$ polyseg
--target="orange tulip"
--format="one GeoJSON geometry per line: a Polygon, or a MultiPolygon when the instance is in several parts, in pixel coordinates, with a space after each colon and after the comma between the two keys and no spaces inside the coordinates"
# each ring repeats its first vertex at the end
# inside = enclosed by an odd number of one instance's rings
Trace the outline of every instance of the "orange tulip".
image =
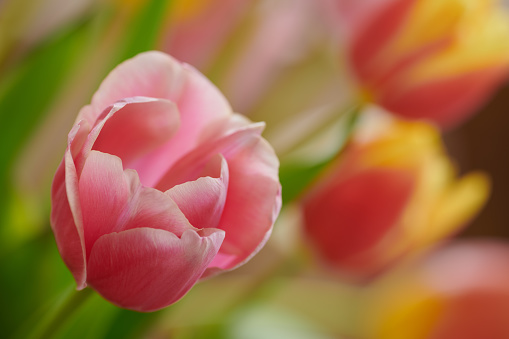
{"type": "Polygon", "coordinates": [[[475,111],[507,76],[509,63],[509,16],[491,0],[386,0],[380,1],[358,0],[340,0],[341,21],[346,23],[348,42],[348,57],[354,73],[367,98],[399,116],[414,119],[427,119],[445,127],[457,124],[475,111]]]}
{"type": "Polygon", "coordinates": [[[382,270],[408,252],[420,250],[454,233],[468,221],[480,208],[488,196],[488,182],[484,175],[477,173],[470,174],[459,180],[455,179],[454,170],[441,145],[438,131],[431,126],[423,123],[391,122],[388,127],[370,140],[355,139],[340,160],[332,165],[327,175],[303,198],[303,207],[306,235],[323,259],[338,270],[354,278],[366,278],[382,270]]]}
{"type": "Polygon", "coordinates": [[[377,286],[369,296],[365,321],[367,329],[366,338],[373,339],[500,339],[509,338],[509,323],[506,318],[509,313],[509,245],[500,243],[476,241],[476,242],[457,243],[439,250],[424,260],[396,274],[377,286]]]}

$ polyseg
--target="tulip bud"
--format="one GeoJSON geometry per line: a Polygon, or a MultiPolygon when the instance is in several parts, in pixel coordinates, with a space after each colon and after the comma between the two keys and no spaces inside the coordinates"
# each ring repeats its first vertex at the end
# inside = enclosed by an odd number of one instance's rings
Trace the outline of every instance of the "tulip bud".
{"type": "Polygon", "coordinates": [[[281,206],[281,192],[278,177],[278,159],[270,146],[260,135],[264,125],[252,123],[231,111],[229,104],[215,87],[195,69],[160,52],[146,52],[123,63],[110,73],[93,97],[91,104],[82,109],[68,137],[68,147],[52,184],[52,227],[61,256],[75,278],[79,290],[89,285],[105,298],[122,307],[140,311],[153,311],[176,302],[202,277],[238,267],[250,259],[266,242],[281,206]]]}
{"type": "Polygon", "coordinates": [[[474,112],[488,97],[500,83],[506,79],[509,63],[509,16],[491,0],[388,0],[375,2],[366,0],[342,0],[343,8],[341,21],[346,23],[348,57],[354,73],[367,98],[400,116],[412,119],[427,119],[447,128],[458,123],[474,112]]]}
{"type": "Polygon", "coordinates": [[[488,196],[488,182],[484,175],[476,173],[469,174],[459,180],[455,179],[455,172],[441,145],[438,131],[428,124],[392,121],[384,129],[378,131],[367,140],[357,137],[338,160],[332,164],[324,176],[303,199],[303,206],[306,236],[323,259],[339,271],[358,279],[366,278],[382,270],[406,253],[424,248],[454,233],[468,221],[480,208],[488,196]]]}
{"type": "Polygon", "coordinates": [[[375,287],[367,299],[365,324],[367,329],[366,337],[372,339],[476,339],[480,338],[501,339],[509,338],[509,324],[506,319],[509,309],[509,248],[507,244],[484,241],[456,243],[441,249],[427,257],[396,273],[375,287]]]}

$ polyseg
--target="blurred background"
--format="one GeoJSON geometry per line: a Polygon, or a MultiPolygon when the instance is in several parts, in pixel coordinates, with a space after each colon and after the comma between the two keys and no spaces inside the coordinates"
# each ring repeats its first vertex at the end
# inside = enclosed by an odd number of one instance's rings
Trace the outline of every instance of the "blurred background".
{"type": "MultiPolygon", "coordinates": [[[[451,162],[457,166],[459,176],[478,170],[487,174],[491,182],[491,195],[482,209],[472,209],[469,225],[415,250],[409,248],[367,278],[355,279],[322,258],[306,229],[302,207],[333,171],[349,146],[356,147],[356,132],[364,128],[363,112],[377,109],[376,85],[364,81],[353,50],[364,43],[369,46],[370,22],[385,28],[376,15],[397,15],[383,6],[418,6],[419,1],[359,1],[361,17],[348,13],[352,1],[315,0],[117,0],[0,0],[0,235],[0,320],[5,337],[28,338],[75,285],[71,275],[61,260],[49,225],[51,180],[66,148],[67,136],[81,107],[87,104],[104,77],[119,63],[146,50],[161,50],[203,72],[226,96],[234,110],[256,121],[267,121],[264,135],[280,157],[284,207],[268,244],[252,261],[237,270],[199,283],[178,303],[155,313],[139,313],[118,308],[94,294],[53,333],[54,338],[509,338],[508,319],[491,317],[487,325],[479,315],[461,314],[453,310],[461,304],[500,312],[509,308],[509,278],[507,211],[509,196],[509,161],[504,153],[509,143],[509,83],[506,77],[509,55],[501,46],[496,79],[460,122],[434,132],[441,136],[451,162]],[[450,296],[470,292],[464,281],[481,274],[501,284],[477,284],[471,289],[499,297],[500,305],[486,298],[475,304],[462,304],[450,296]],[[466,278],[457,273],[459,285],[446,286],[434,278],[448,271],[439,262],[450,262],[452,267],[463,267],[472,274],[466,278]],[[470,337],[454,328],[456,323],[476,323],[494,330],[493,336],[479,336],[470,328],[470,337]],[[445,314],[436,311],[434,299],[447,306],[445,314]],[[446,330],[435,332],[436,323],[446,330]],[[491,277],[494,271],[505,273],[491,277]]],[[[450,0],[443,14],[444,22],[468,1],[450,0]]],[[[486,12],[503,13],[503,2],[487,1],[486,12]]],[[[509,47],[509,34],[498,44],[509,47]]],[[[338,237],[356,236],[353,229],[338,237]]]]}

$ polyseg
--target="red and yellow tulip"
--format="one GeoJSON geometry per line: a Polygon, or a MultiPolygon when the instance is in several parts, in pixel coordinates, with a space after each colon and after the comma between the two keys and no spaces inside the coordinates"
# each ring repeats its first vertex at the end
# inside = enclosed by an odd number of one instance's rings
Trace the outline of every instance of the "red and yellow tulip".
{"type": "Polygon", "coordinates": [[[348,57],[356,78],[368,98],[400,116],[415,119],[426,119],[447,127],[462,121],[486,100],[500,82],[506,79],[509,63],[509,16],[491,0],[392,0],[375,3],[367,0],[341,0],[352,8],[348,11],[340,11],[347,23],[348,47],[348,57]]]}
{"type": "Polygon", "coordinates": [[[303,201],[306,234],[322,258],[341,272],[359,278],[365,278],[380,271],[406,253],[422,249],[458,231],[480,208],[487,199],[489,189],[487,179],[483,174],[473,173],[456,180],[454,167],[443,149],[437,130],[429,124],[391,121],[385,130],[367,140],[356,139],[340,159],[332,165],[328,173],[309,193],[303,201]]]}

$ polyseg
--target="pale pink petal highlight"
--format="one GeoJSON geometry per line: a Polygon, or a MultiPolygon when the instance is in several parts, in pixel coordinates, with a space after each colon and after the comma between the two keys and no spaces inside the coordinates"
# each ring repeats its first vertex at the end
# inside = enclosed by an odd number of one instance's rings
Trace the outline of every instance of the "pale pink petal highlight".
{"type": "Polygon", "coordinates": [[[147,97],[165,99],[175,102],[181,95],[187,77],[183,75],[183,70],[181,64],[172,58],[162,53],[156,52],[146,52],[124,62],[119,65],[104,79],[99,88],[92,98],[92,106],[97,117],[107,107],[116,102],[125,98],[142,96],[147,97]]]}

